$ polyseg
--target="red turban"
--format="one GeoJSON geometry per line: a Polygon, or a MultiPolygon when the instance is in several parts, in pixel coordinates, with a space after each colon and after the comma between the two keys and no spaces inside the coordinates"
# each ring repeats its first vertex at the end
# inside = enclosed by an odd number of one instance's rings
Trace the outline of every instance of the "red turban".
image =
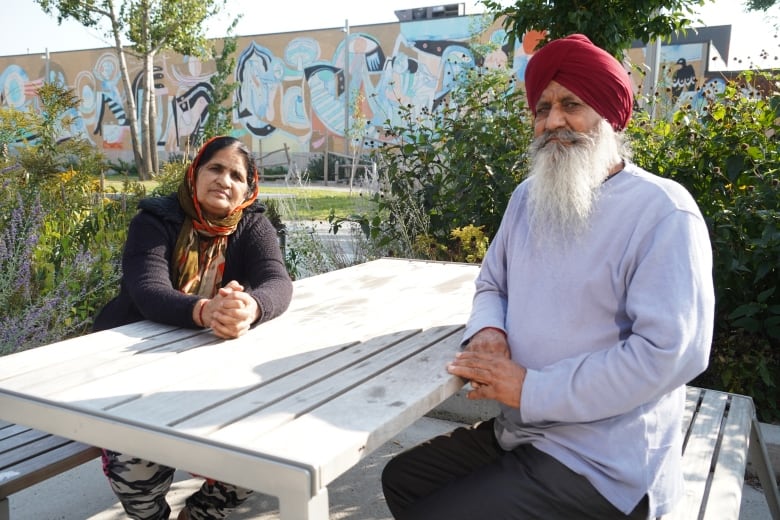
{"type": "Polygon", "coordinates": [[[543,91],[551,81],[555,81],[575,94],[609,122],[615,130],[623,130],[631,117],[633,101],[633,84],[623,65],[609,53],[593,44],[587,37],[581,34],[574,34],[567,37],[551,41],[534,54],[528,63],[525,73],[525,87],[530,109],[536,116],[536,105],[543,91]]]}

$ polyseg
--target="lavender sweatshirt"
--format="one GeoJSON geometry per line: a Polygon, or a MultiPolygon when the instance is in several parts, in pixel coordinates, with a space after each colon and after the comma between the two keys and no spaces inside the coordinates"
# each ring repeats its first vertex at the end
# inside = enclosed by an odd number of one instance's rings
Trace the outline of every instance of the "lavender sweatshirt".
{"type": "Polygon", "coordinates": [[[529,180],[517,186],[478,275],[472,312],[463,338],[468,338],[485,326],[506,330],[513,360],[528,369],[518,410],[502,405],[495,432],[501,446],[508,450],[522,443],[530,443],[588,479],[598,491],[623,512],[629,513],[647,493],[652,517],[667,513],[684,492],[681,469],[681,424],[685,398],[684,385],[707,367],[712,332],[714,308],[711,249],[706,225],[692,197],[681,185],[630,165],[603,185],[589,232],[570,248],[542,251],[531,243],[525,202],[529,180]]]}

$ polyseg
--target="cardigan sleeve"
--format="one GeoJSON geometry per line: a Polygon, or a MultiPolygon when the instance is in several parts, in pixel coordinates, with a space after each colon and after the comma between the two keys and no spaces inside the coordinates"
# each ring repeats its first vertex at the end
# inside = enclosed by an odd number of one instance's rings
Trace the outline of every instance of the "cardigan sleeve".
{"type": "Polygon", "coordinates": [[[122,261],[123,275],[123,288],[128,294],[133,305],[143,318],[176,326],[197,327],[192,318],[192,308],[199,299],[197,295],[186,294],[174,287],[171,278],[171,266],[170,261],[178,232],[179,226],[172,226],[162,219],[143,210],[131,220],[122,261]]]}
{"type": "Polygon", "coordinates": [[[231,239],[226,254],[226,267],[222,283],[224,285],[234,279],[243,285],[245,289],[258,303],[262,311],[259,322],[265,322],[282,314],[288,307],[292,297],[293,286],[282,256],[276,230],[267,218],[260,213],[250,213],[231,239]]]}

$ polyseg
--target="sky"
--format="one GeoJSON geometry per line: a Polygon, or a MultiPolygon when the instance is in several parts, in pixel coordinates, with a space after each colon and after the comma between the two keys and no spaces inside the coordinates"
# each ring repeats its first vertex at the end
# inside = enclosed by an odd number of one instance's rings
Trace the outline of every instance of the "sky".
{"type": "MultiPolygon", "coordinates": [[[[394,11],[419,7],[441,5],[432,0],[340,0],[336,2],[325,2],[321,0],[291,0],[270,2],[261,0],[228,0],[225,14],[212,22],[206,35],[210,37],[224,36],[229,23],[238,13],[244,13],[235,34],[239,36],[343,27],[348,23],[349,27],[398,21],[394,11]]],[[[44,13],[34,0],[0,0],[5,9],[0,17],[0,56],[24,54],[45,54],[46,50],[53,52],[109,47],[113,44],[98,29],[88,29],[73,21],[66,21],[59,26],[54,18],[44,13]]],[[[731,58],[728,64],[711,65],[711,69],[726,70],[756,67],[780,67],[780,39],[775,28],[780,21],[780,6],[776,6],[767,13],[744,11],[743,0],[716,0],[699,11],[703,26],[732,25],[731,58]]],[[[466,14],[476,14],[485,11],[479,0],[463,2],[466,14]]],[[[513,2],[507,0],[501,2],[506,5],[513,2]]]]}

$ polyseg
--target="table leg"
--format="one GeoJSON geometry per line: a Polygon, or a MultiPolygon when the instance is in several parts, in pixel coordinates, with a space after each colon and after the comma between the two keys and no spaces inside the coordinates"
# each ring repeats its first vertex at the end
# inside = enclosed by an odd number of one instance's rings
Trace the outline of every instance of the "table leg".
{"type": "Polygon", "coordinates": [[[308,500],[296,494],[291,494],[279,497],[280,518],[284,520],[329,520],[329,503],[327,487],[323,487],[317,493],[308,500]]]}

